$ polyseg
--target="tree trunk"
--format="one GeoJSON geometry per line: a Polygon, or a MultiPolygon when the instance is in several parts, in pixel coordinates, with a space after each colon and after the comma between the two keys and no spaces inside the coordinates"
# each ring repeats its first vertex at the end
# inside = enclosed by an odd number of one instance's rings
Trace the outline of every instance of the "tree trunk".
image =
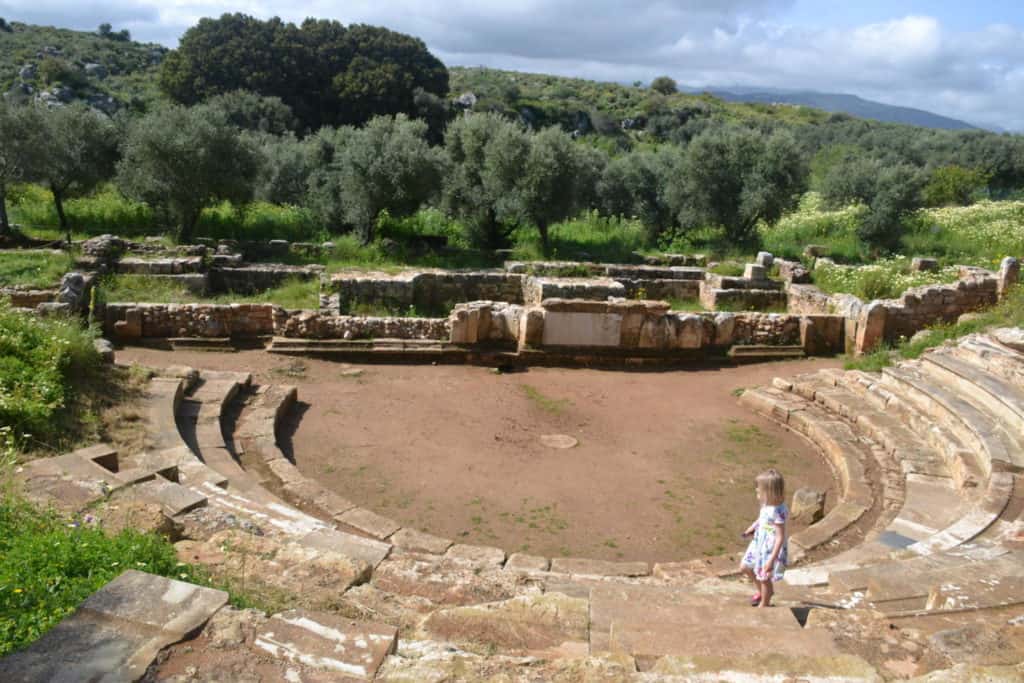
{"type": "Polygon", "coordinates": [[[542,250],[545,256],[548,256],[550,247],[549,240],[549,227],[547,221],[541,220],[536,223],[540,234],[542,246],[542,250]]]}
{"type": "Polygon", "coordinates": [[[178,238],[179,243],[184,244],[189,244],[192,242],[195,225],[197,224],[201,214],[201,208],[191,212],[183,212],[178,238]]]}
{"type": "Polygon", "coordinates": [[[53,195],[58,216],[61,230],[65,232],[68,244],[70,244],[72,240],[71,232],[64,209],[63,204],[62,192],[51,184],[51,190],[53,195]]]}
{"type": "Polygon", "coordinates": [[[11,230],[6,205],[6,185],[0,182],[0,236],[11,236],[11,230]]]}

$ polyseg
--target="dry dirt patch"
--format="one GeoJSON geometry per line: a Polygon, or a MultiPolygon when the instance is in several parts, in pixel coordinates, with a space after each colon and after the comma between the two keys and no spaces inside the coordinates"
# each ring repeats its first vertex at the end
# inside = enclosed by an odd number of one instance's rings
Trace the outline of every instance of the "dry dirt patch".
{"type": "Polygon", "coordinates": [[[757,514],[752,477],[770,465],[786,474],[789,493],[803,485],[827,490],[830,506],[836,495],[830,471],[817,453],[797,436],[736,405],[737,389],[768,383],[775,375],[789,375],[837,365],[836,361],[820,360],[661,372],[624,372],[539,368],[507,374],[470,366],[359,366],[361,374],[340,363],[275,356],[261,352],[189,353],[131,349],[119,352],[119,359],[156,365],[187,364],[200,368],[253,371],[255,382],[298,384],[300,401],[290,445],[299,469],[357,503],[413,527],[467,543],[497,545],[510,552],[623,560],[667,561],[742,549],[738,534],[757,514]],[[579,443],[569,448],[550,448],[540,438],[553,435],[570,437],[579,443]]]}

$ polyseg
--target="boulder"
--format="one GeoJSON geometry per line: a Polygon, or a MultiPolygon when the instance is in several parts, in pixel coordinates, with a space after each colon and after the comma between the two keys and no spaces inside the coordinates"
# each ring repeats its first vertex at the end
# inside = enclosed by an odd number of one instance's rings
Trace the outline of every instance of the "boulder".
{"type": "Polygon", "coordinates": [[[913,257],[911,264],[911,270],[915,272],[935,271],[939,269],[939,263],[935,258],[919,257],[913,257]]]}
{"type": "Polygon", "coordinates": [[[18,76],[21,81],[32,81],[36,78],[37,72],[37,67],[33,64],[25,64],[19,69],[18,76]]]}
{"type": "Polygon", "coordinates": [[[101,64],[97,63],[85,63],[84,69],[87,76],[93,77],[101,80],[106,78],[108,74],[107,68],[101,64]]]}
{"type": "Polygon", "coordinates": [[[84,298],[86,290],[86,282],[84,276],[78,272],[69,272],[64,275],[62,279],[57,299],[59,303],[67,304],[74,310],[84,310],[87,303],[84,298]]]}
{"type": "Polygon", "coordinates": [[[1020,352],[1024,352],[1024,329],[1020,328],[1003,328],[992,331],[992,336],[1000,343],[1010,348],[1020,352]]]}
{"type": "Polygon", "coordinates": [[[769,270],[774,264],[774,256],[770,252],[760,251],[757,255],[755,261],[759,265],[760,265],[769,270]]]}
{"type": "Polygon", "coordinates": [[[125,241],[113,235],[105,234],[84,241],[81,245],[81,249],[83,254],[103,259],[109,261],[118,258],[125,250],[127,245],[125,241]]]}
{"type": "Polygon", "coordinates": [[[115,351],[112,343],[108,340],[101,338],[94,339],[94,347],[104,363],[112,364],[115,359],[115,351]]]}
{"type": "Polygon", "coordinates": [[[791,510],[793,518],[813,524],[823,519],[825,506],[826,493],[805,487],[796,490],[793,495],[792,506],[791,510]]]}

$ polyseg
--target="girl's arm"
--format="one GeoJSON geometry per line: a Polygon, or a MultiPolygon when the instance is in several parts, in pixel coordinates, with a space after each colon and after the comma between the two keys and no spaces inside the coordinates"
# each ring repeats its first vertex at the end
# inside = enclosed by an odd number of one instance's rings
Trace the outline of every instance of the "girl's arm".
{"type": "Polygon", "coordinates": [[[760,520],[758,519],[753,522],[743,533],[743,536],[748,536],[753,534],[760,520]]]}

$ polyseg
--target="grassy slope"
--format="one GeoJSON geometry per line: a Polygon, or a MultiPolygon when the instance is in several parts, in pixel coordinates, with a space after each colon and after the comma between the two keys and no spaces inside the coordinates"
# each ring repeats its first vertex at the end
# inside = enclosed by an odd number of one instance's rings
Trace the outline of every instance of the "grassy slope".
{"type": "MultiPolygon", "coordinates": [[[[18,71],[25,64],[40,65],[43,47],[58,48],[62,53],[58,58],[79,69],[88,84],[83,88],[76,89],[76,94],[82,95],[99,92],[111,95],[125,105],[144,106],[158,97],[155,75],[161,57],[167,50],[162,46],[131,41],[120,42],[99,37],[94,33],[11,22],[12,32],[0,32],[0,87],[5,92],[18,81],[18,71]],[[85,77],[84,66],[88,63],[102,64],[110,74],[105,78],[85,77]]],[[[36,80],[28,82],[38,91],[48,87],[37,74],[36,80]]]]}

